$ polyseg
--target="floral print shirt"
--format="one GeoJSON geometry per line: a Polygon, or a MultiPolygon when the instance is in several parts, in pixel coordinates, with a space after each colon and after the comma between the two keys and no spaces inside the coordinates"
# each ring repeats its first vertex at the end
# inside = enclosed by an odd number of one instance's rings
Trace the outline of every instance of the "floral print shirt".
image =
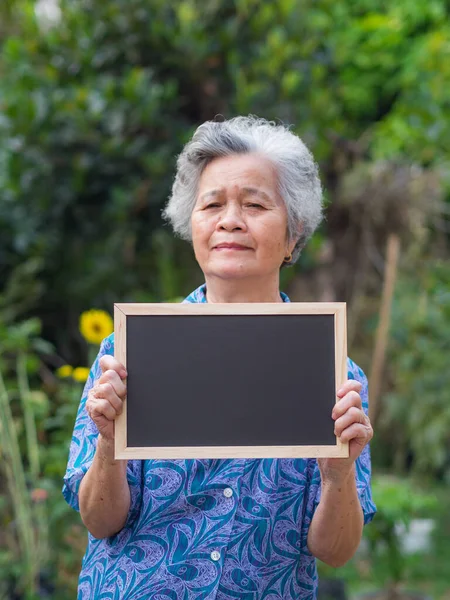
{"type": "MultiPolygon", "coordinates": [[[[78,600],[275,600],[316,599],[318,581],[315,559],[307,547],[308,529],[320,499],[321,487],[320,474],[316,459],[275,459],[157,460],[128,460],[127,477],[131,493],[131,504],[125,527],[114,536],[97,540],[90,533],[79,579],[78,600]]],[[[114,333],[103,341],[84,388],[75,424],[63,489],[64,497],[74,509],[79,510],[78,493],[81,480],[93,461],[99,432],[86,411],[85,405],[89,391],[101,374],[99,359],[103,354],[114,354],[114,333]]],[[[372,519],[376,509],[372,500],[370,482],[370,446],[366,446],[356,463],[357,488],[366,523],[372,519]]],[[[368,411],[368,385],[365,373],[348,358],[348,378],[362,382],[363,410],[368,411]]],[[[206,285],[203,284],[186,298],[183,302],[206,302],[206,285]]],[[[286,294],[280,293],[284,302],[290,301],[286,294]]]]}

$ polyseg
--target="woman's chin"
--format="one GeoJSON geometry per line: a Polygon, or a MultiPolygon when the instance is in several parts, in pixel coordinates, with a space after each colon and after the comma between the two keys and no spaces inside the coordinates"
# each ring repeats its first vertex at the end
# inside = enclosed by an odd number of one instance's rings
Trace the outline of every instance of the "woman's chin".
{"type": "Polygon", "coordinates": [[[205,271],[210,275],[212,275],[226,279],[243,278],[255,275],[257,270],[255,267],[257,266],[253,261],[239,260],[229,260],[225,261],[221,260],[217,260],[212,262],[205,271]]]}

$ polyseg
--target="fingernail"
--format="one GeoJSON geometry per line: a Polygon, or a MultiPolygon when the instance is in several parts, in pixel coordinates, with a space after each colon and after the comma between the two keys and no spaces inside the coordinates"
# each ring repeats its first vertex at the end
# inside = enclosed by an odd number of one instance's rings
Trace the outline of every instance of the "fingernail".
{"type": "Polygon", "coordinates": [[[121,377],[124,378],[126,378],[128,374],[127,371],[123,371],[122,369],[121,373],[121,377]]]}
{"type": "Polygon", "coordinates": [[[344,390],[341,388],[337,391],[337,395],[339,396],[343,394],[344,390]]]}

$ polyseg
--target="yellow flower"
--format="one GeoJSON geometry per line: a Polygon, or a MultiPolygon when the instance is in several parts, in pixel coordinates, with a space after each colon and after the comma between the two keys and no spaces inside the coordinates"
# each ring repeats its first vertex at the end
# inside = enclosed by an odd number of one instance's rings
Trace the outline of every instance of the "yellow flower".
{"type": "Polygon", "coordinates": [[[73,367],[67,364],[62,366],[56,370],[56,375],[61,378],[66,378],[71,376],[73,371],[73,367]]]}
{"type": "Polygon", "coordinates": [[[80,331],[87,342],[94,344],[100,344],[102,340],[113,332],[113,321],[110,315],[106,311],[93,309],[82,313],[80,320],[80,331]]]}
{"type": "Polygon", "coordinates": [[[72,376],[75,381],[82,382],[82,383],[86,382],[90,372],[90,369],[86,367],[78,367],[73,370],[72,376]]]}

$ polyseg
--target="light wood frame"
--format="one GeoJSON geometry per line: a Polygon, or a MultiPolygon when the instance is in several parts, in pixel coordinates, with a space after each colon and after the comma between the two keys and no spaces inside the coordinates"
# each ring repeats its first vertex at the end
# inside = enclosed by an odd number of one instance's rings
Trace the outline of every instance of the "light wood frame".
{"type": "MultiPolygon", "coordinates": [[[[140,315],[249,315],[290,314],[334,315],[336,392],[347,379],[347,338],[346,303],[328,303],[324,302],[310,303],[288,302],[290,303],[225,303],[221,304],[195,303],[120,303],[114,305],[115,356],[126,368],[126,330],[127,316],[140,315]]],[[[115,420],[115,459],[143,459],[236,458],[324,458],[332,457],[345,458],[349,456],[348,444],[336,439],[336,445],[308,446],[232,446],[170,447],[127,447],[127,404],[125,399],[123,412],[115,420]]]]}

